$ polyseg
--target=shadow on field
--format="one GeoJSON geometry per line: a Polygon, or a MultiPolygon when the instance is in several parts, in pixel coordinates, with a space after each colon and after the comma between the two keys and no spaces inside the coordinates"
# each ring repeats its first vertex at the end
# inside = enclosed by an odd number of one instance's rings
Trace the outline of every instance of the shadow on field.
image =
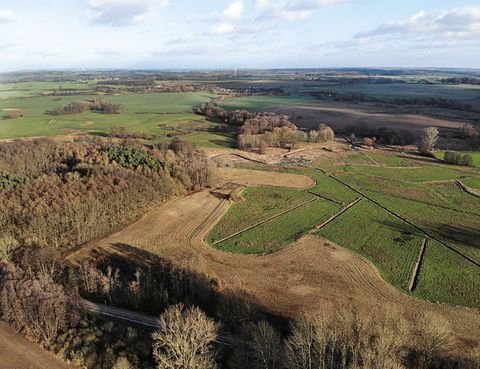
{"type": "Polygon", "coordinates": [[[177,265],[155,254],[136,248],[124,243],[117,243],[110,245],[116,252],[111,254],[103,249],[93,249],[91,253],[92,259],[87,266],[83,265],[82,269],[90,268],[93,274],[100,273],[112,280],[107,284],[114,287],[107,294],[104,288],[90,289],[84,287],[80,289],[82,296],[90,300],[136,311],[144,312],[156,316],[162,313],[168,306],[181,303],[187,306],[198,306],[209,315],[221,321],[227,327],[233,330],[242,322],[248,322],[264,320],[269,321],[277,326],[286,327],[288,323],[286,319],[269,311],[257,303],[254,298],[245,291],[221,289],[216,280],[177,265]]]}
{"type": "Polygon", "coordinates": [[[435,233],[445,240],[450,241],[461,243],[469,247],[480,249],[480,230],[467,227],[458,227],[447,224],[443,224],[435,227],[431,227],[430,231],[435,233]]]}
{"type": "MultiPolygon", "coordinates": [[[[447,224],[440,224],[438,225],[432,225],[428,227],[422,226],[422,227],[426,232],[446,241],[457,242],[473,248],[480,249],[480,231],[476,229],[468,227],[459,227],[447,224]]],[[[410,234],[422,237],[427,237],[424,233],[402,222],[383,221],[381,224],[404,234],[410,234]]]]}

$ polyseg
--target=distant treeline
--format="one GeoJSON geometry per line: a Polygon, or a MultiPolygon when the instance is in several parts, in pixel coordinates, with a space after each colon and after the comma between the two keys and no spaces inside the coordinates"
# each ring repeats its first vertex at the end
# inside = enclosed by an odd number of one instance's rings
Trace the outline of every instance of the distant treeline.
{"type": "Polygon", "coordinates": [[[89,111],[95,111],[102,112],[105,114],[121,114],[124,110],[124,106],[121,104],[116,104],[110,103],[98,98],[93,98],[95,99],[89,101],[75,102],[70,103],[62,107],[57,108],[52,111],[47,112],[52,115],[65,115],[80,114],[89,111]]]}
{"type": "Polygon", "coordinates": [[[476,85],[480,85],[480,78],[468,77],[451,77],[453,78],[449,78],[441,79],[440,81],[441,83],[450,84],[459,84],[476,85]]]}
{"type": "Polygon", "coordinates": [[[403,106],[403,105],[432,107],[446,109],[474,112],[480,112],[479,108],[469,103],[464,103],[460,101],[449,99],[431,97],[423,98],[419,98],[415,97],[411,98],[382,98],[366,94],[354,92],[349,92],[341,93],[333,91],[325,90],[326,91],[312,92],[309,94],[320,100],[325,100],[356,103],[361,102],[369,102],[393,104],[403,106]]]}

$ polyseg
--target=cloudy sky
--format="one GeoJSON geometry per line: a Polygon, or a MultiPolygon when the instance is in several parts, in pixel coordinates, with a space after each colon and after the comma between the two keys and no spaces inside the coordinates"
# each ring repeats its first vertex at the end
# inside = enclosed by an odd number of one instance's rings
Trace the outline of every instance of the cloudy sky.
{"type": "Polygon", "coordinates": [[[480,2],[476,0],[400,0],[160,0],[0,0],[0,71],[25,69],[86,68],[235,68],[330,67],[447,67],[480,68],[480,2]]]}

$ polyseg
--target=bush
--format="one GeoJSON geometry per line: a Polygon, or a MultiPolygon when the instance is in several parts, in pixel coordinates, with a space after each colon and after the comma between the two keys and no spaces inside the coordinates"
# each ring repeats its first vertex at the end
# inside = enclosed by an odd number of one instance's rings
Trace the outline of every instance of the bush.
{"type": "Polygon", "coordinates": [[[464,155],[462,159],[462,163],[464,166],[473,167],[474,165],[474,161],[473,157],[467,154],[465,155],[464,155]]]}

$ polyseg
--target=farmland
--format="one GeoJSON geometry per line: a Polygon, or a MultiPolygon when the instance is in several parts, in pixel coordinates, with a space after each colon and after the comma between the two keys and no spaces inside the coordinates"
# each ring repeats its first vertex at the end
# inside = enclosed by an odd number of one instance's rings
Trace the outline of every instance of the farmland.
{"type": "MultiPolygon", "coordinates": [[[[464,155],[469,155],[473,158],[475,166],[480,167],[480,152],[476,151],[460,151],[459,154],[464,155]]],[[[442,160],[444,159],[445,151],[440,151],[435,154],[437,158],[441,159],[442,160]]]]}
{"type": "Polygon", "coordinates": [[[242,194],[243,200],[232,205],[227,213],[211,232],[209,236],[209,241],[212,242],[219,240],[277,214],[310,200],[313,196],[301,191],[282,188],[262,187],[247,188],[242,194]]]}
{"type": "Polygon", "coordinates": [[[300,238],[305,233],[327,219],[340,209],[340,206],[321,200],[317,200],[283,215],[268,222],[262,224],[237,236],[215,245],[215,247],[223,251],[238,253],[257,254],[272,253],[300,238]]]}
{"type": "Polygon", "coordinates": [[[5,84],[0,91],[0,139],[11,139],[21,137],[31,137],[46,136],[50,137],[83,134],[98,136],[108,135],[112,127],[124,127],[127,132],[149,136],[152,142],[166,142],[174,136],[182,136],[185,140],[193,142],[205,147],[229,147],[233,145],[232,133],[218,131],[218,124],[207,121],[204,117],[193,114],[193,108],[211,99],[212,95],[200,92],[182,93],[145,93],[139,94],[127,93],[116,96],[100,96],[106,102],[123,105],[125,111],[120,114],[103,114],[95,112],[88,112],[80,114],[55,116],[47,113],[72,102],[79,102],[100,97],[90,89],[93,85],[74,83],[57,84],[36,82],[29,84],[24,83],[14,87],[5,84]],[[60,87],[75,91],[65,96],[43,96],[41,92],[47,92],[60,87]],[[26,115],[16,119],[1,119],[12,109],[21,110],[26,115]]]}
{"type": "MultiPolygon", "coordinates": [[[[59,277],[58,290],[73,291],[89,302],[158,316],[175,304],[199,307],[208,318],[222,323],[222,334],[248,342],[252,339],[250,328],[268,320],[283,342],[292,337],[290,329],[299,317],[322,314],[331,307],[338,317],[383,311],[406,323],[405,328],[415,336],[431,314],[452,341],[452,357],[460,363],[480,344],[480,210],[478,152],[468,152],[463,126],[466,122],[476,125],[478,86],[450,85],[429,75],[424,76],[378,77],[335,74],[307,71],[302,74],[253,71],[238,78],[225,72],[198,74],[134,72],[101,72],[98,79],[81,73],[74,78],[48,77],[56,81],[13,82],[0,85],[0,141],[0,194],[2,198],[2,220],[9,237],[0,236],[0,257],[22,261],[44,273],[44,259],[69,268],[59,277]],[[416,146],[424,128],[431,125],[440,129],[437,157],[420,153],[416,146]],[[448,165],[441,160],[446,145],[473,155],[477,167],[448,165]],[[322,123],[331,123],[336,137],[319,140],[309,129],[322,123]],[[74,101],[88,107],[84,112],[54,112],[74,101]],[[382,141],[386,136],[414,137],[407,143],[382,141]],[[243,112],[222,111],[221,107],[269,113],[256,115],[243,112]],[[108,103],[123,107],[116,114],[101,108],[108,103]],[[242,147],[240,134],[252,139],[252,143],[242,147]],[[49,137],[53,140],[38,140],[34,137],[49,137]],[[288,119],[270,113],[287,114],[288,119]],[[439,102],[453,107],[438,107],[439,102]]],[[[250,355],[233,347],[231,355],[218,344],[220,353],[229,360],[250,355]]],[[[112,339],[105,348],[120,357],[125,346],[112,339]]],[[[132,362],[151,356],[149,341],[141,349],[145,352],[132,362]]],[[[122,322],[105,322],[121,335],[131,329],[115,330],[122,322]]],[[[28,286],[33,274],[26,272],[21,286],[28,286]]],[[[406,344],[405,356],[416,349],[415,342],[406,344]]],[[[77,331],[90,333],[89,329],[82,320],[77,331]]],[[[91,320],[96,337],[106,337],[91,320]]],[[[89,342],[79,348],[89,355],[89,342]]],[[[133,333],[131,342],[145,343],[133,333]]],[[[4,264],[0,258],[0,280],[4,264]]]]}
{"type": "Polygon", "coordinates": [[[400,221],[379,208],[365,201],[363,201],[350,209],[342,216],[325,227],[318,234],[340,245],[353,250],[365,256],[377,265],[385,278],[393,284],[401,288],[406,288],[409,275],[419,251],[422,241],[422,237],[414,228],[403,227],[400,221]],[[370,230],[365,233],[365,229],[370,230]]]}

